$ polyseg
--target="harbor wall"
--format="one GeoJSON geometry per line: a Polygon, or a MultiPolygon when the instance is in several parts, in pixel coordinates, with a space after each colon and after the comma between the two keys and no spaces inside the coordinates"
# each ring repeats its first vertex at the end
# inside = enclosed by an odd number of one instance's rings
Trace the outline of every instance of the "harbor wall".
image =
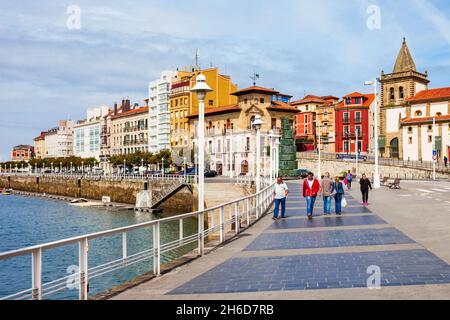
{"type": "MultiPolygon", "coordinates": [[[[97,200],[101,200],[103,196],[109,196],[113,202],[135,205],[137,194],[144,189],[144,181],[136,180],[112,180],[96,178],[92,179],[86,178],[76,179],[78,178],[44,177],[28,176],[2,175],[0,178],[0,188],[11,188],[15,190],[37,193],[43,193],[55,195],[97,200]]],[[[175,209],[189,212],[193,210],[194,197],[187,186],[161,204],[160,208],[165,209],[175,209]]],[[[171,181],[155,181],[148,181],[148,190],[162,190],[170,186],[171,181]]]]}

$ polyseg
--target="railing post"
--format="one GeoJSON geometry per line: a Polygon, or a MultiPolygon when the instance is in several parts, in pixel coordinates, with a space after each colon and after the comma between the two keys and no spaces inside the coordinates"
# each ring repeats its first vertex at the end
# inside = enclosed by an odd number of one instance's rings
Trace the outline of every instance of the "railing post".
{"type": "Polygon", "coordinates": [[[122,253],[124,264],[127,265],[127,256],[128,258],[127,251],[127,234],[128,233],[124,232],[122,234],[122,253]]]}
{"type": "Polygon", "coordinates": [[[204,212],[200,212],[198,218],[198,254],[199,256],[203,256],[204,254],[204,212]]]}
{"type": "Polygon", "coordinates": [[[239,210],[239,202],[236,202],[235,205],[235,233],[238,234],[239,232],[240,227],[239,210]]]}
{"type": "Polygon", "coordinates": [[[32,299],[35,300],[42,300],[42,249],[40,248],[35,251],[33,251],[32,256],[32,299]]]}
{"type": "Polygon", "coordinates": [[[85,238],[79,242],[79,299],[82,300],[87,300],[88,298],[88,240],[89,239],[85,238]]]}
{"type": "Polygon", "coordinates": [[[224,206],[220,207],[219,217],[220,229],[220,243],[223,243],[225,240],[224,216],[224,206]]]}
{"type": "Polygon", "coordinates": [[[179,220],[179,235],[180,245],[184,237],[183,222],[183,218],[182,218],[180,219],[179,220]]]}
{"type": "Polygon", "coordinates": [[[246,211],[247,227],[251,226],[250,225],[250,215],[251,211],[250,198],[247,198],[246,203],[247,210],[246,211]]]}
{"type": "Polygon", "coordinates": [[[156,271],[156,275],[159,276],[160,276],[161,272],[161,253],[160,234],[160,222],[156,222],[155,226],[156,226],[156,249],[156,271]]]}

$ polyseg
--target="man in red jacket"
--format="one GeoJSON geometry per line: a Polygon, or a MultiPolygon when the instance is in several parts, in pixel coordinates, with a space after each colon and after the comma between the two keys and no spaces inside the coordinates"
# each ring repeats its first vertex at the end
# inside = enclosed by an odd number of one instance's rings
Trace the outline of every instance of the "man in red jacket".
{"type": "Polygon", "coordinates": [[[308,219],[312,219],[313,215],[314,205],[317,197],[320,192],[320,184],[318,180],[314,178],[314,175],[311,171],[309,174],[308,172],[308,177],[304,180],[303,187],[303,197],[305,197],[307,202],[307,211],[308,219]]]}

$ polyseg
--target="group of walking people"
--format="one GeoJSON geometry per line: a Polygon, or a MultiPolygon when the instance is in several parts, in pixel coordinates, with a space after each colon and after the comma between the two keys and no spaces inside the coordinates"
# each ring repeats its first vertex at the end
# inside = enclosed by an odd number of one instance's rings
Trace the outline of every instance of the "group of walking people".
{"type": "MultiPolygon", "coordinates": [[[[313,219],[314,206],[318,197],[322,197],[323,203],[323,211],[324,215],[331,215],[332,200],[334,199],[335,205],[335,211],[336,215],[342,215],[342,207],[347,205],[344,195],[345,195],[344,185],[347,185],[347,190],[351,190],[353,178],[351,171],[348,171],[343,182],[338,175],[332,181],[330,173],[326,172],[321,182],[316,178],[312,172],[309,172],[307,177],[303,183],[303,196],[306,200],[307,204],[307,208],[306,208],[308,219],[313,219]]],[[[274,220],[285,219],[286,199],[289,193],[288,187],[281,177],[278,177],[274,192],[275,198],[274,220]],[[280,205],[281,207],[281,218],[279,218],[280,205]]],[[[363,174],[359,182],[362,196],[362,204],[367,207],[368,205],[369,190],[372,190],[372,184],[365,174],[363,174]]]]}

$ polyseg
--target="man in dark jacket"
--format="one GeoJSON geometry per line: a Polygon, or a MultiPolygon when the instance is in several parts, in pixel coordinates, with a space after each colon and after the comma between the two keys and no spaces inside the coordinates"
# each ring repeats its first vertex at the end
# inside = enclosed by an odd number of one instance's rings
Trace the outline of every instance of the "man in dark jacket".
{"type": "Polygon", "coordinates": [[[368,206],[368,203],[369,189],[372,190],[372,186],[370,181],[364,173],[360,181],[361,192],[362,194],[363,204],[364,206],[368,206]]]}

